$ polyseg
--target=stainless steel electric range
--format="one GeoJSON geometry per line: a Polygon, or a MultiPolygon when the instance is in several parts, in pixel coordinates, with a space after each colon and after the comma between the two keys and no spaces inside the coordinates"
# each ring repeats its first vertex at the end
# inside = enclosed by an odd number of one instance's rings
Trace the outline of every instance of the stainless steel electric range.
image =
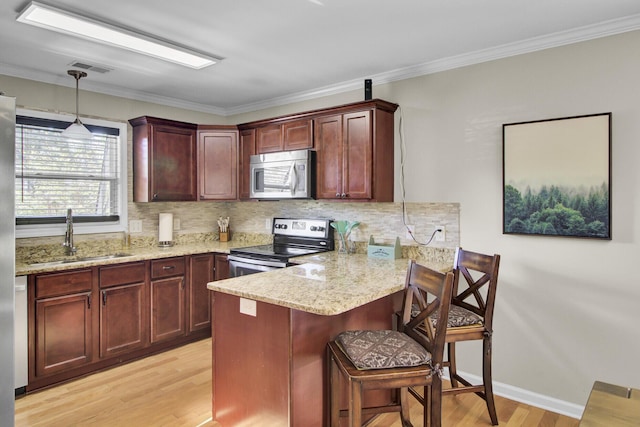
{"type": "Polygon", "coordinates": [[[274,218],[272,223],[273,243],[271,244],[232,249],[228,257],[230,272],[230,277],[235,277],[267,271],[292,265],[291,259],[298,256],[334,250],[334,233],[330,225],[331,219],[274,218]]]}

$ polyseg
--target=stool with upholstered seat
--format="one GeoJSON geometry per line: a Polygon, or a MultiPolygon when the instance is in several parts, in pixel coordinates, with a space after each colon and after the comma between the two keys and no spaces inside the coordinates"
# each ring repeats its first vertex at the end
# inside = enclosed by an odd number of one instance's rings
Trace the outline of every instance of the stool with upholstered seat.
{"type": "Polygon", "coordinates": [[[500,260],[500,255],[487,255],[462,249],[458,247],[455,254],[454,263],[455,281],[451,308],[449,313],[446,337],[447,346],[445,366],[449,368],[451,387],[443,390],[443,394],[455,394],[469,392],[474,392],[486,401],[489,415],[493,425],[498,425],[493,392],[491,375],[492,353],[493,318],[500,260]],[[482,362],[483,372],[483,383],[475,386],[457,372],[455,345],[457,341],[483,340],[482,362]]]}
{"type": "Polygon", "coordinates": [[[402,314],[397,330],[344,331],[327,345],[327,353],[329,393],[328,402],[330,426],[339,427],[339,417],[348,415],[350,427],[360,427],[364,417],[387,412],[400,412],[402,426],[410,426],[408,400],[408,387],[424,387],[424,426],[440,427],[441,423],[441,368],[443,361],[446,325],[452,293],[454,277],[453,273],[442,274],[411,261],[406,276],[402,314]],[[371,389],[395,389],[394,401],[386,405],[363,408],[363,391],[371,389]],[[341,374],[348,382],[348,410],[340,410],[341,374]],[[412,306],[419,307],[419,312],[412,317],[412,306]],[[435,315],[439,321],[434,325],[430,318],[435,315]]]}
{"type": "MultiPolygon", "coordinates": [[[[500,260],[500,255],[487,255],[462,249],[458,247],[455,252],[454,263],[454,271],[455,277],[452,301],[448,317],[446,336],[447,349],[444,364],[449,369],[451,388],[443,389],[443,394],[455,394],[469,392],[473,392],[485,400],[492,425],[498,425],[493,392],[491,371],[492,351],[493,317],[500,260]],[[482,361],[483,371],[483,384],[473,384],[458,373],[456,361],[456,342],[482,339],[483,343],[482,361]]],[[[412,395],[423,403],[422,395],[410,389],[412,395]]],[[[432,323],[437,324],[438,316],[432,316],[432,323]]],[[[418,314],[418,309],[414,308],[414,315],[418,314]]]]}

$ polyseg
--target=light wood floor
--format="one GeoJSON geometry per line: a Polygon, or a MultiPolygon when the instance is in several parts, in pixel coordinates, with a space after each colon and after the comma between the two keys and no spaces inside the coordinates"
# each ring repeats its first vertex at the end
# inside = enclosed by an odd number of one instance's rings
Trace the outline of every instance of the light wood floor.
{"type": "MultiPolygon", "coordinates": [[[[20,398],[16,402],[16,427],[37,426],[57,427],[82,426],[134,427],[154,426],[220,427],[218,423],[211,421],[211,340],[207,339],[170,351],[20,398]]],[[[573,427],[578,425],[578,420],[502,398],[496,396],[496,404],[500,425],[510,427],[520,426],[573,427]]],[[[484,402],[473,394],[446,396],[443,400],[443,427],[464,427],[491,426],[484,402]]],[[[375,427],[400,427],[398,414],[385,414],[369,425],[375,427]]],[[[421,408],[416,403],[411,407],[413,426],[421,426],[421,408]]]]}

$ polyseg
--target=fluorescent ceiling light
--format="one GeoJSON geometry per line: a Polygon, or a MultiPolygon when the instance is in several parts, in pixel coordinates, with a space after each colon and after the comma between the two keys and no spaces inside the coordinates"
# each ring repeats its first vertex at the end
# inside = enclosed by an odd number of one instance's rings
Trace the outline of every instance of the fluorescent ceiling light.
{"type": "Polygon", "coordinates": [[[24,23],[59,32],[119,47],[196,69],[200,69],[216,63],[220,59],[177,46],[121,28],[73,13],[36,2],[31,2],[20,14],[17,18],[18,22],[24,23]]]}

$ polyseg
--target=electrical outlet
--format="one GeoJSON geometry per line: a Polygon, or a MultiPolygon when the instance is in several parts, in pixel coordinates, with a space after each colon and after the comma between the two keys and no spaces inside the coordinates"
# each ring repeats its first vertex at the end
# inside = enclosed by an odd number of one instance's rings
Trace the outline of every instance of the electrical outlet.
{"type": "Polygon", "coordinates": [[[266,218],[265,221],[265,226],[266,230],[271,231],[272,227],[272,220],[270,218],[266,218]]]}
{"type": "Polygon", "coordinates": [[[180,220],[179,218],[174,218],[173,221],[173,229],[175,230],[179,230],[181,229],[181,225],[180,220]]]}
{"type": "Polygon", "coordinates": [[[406,236],[405,234],[406,239],[413,240],[414,237],[412,236],[415,236],[415,225],[406,225],[406,236]]]}
{"type": "Polygon", "coordinates": [[[129,232],[132,233],[141,233],[142,231],[142,220],[130,220],[129,223],[129,232]]]}
{"type": "Polygon", "coordinates": [[[446,239],[446,229],[444,225],[436,225],[434,230],[437,230],[435,237],[435,240],[439,242],[444,242],[446,239]]]}
{"type": "Polygon", "coordinates": [[[257,314],[257,304],[255,300],[246,299],[244,298],[240,298],[240,313],[255,317],[257,314]]]}

